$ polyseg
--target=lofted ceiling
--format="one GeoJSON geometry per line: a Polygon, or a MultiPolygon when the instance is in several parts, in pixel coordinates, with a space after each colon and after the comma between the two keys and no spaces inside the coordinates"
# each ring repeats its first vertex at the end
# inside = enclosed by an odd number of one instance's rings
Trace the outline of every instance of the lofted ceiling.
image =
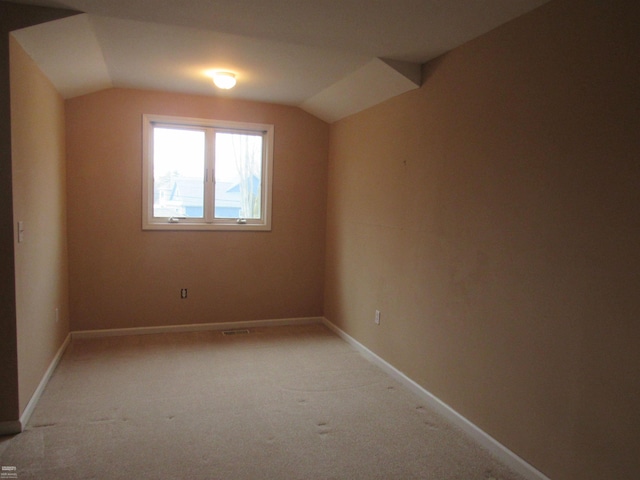
{"type": "Polygon", "coordinates": [[[544,3],[549,0],[181,0],[11,0],[18,3],[73,9],[85,13],[12,33],[66,99],[112,87],[149,89],[200,95],[213,95],[298,106],[329,123],[420,86],[420,65],[544,3]],[[233,90],[221,91],[214,88],[207,73],[217,69],[234,71],[239,82],[233,90]]]}

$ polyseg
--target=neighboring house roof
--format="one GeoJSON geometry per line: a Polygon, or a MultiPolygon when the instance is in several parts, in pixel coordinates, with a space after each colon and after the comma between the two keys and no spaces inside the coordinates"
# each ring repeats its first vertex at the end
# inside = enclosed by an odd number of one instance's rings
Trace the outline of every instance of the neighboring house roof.
{"type": "MultiPolygon", "coordinates": [[[[192,177],[173,176],[171,177],[158,180],[158,184],[156,190],[158,196],[162,197],[164,201],[173,205],[179,204],[185,207],[195,207],[202,206],[204,191],[202,178],[192,177]]],[[[234,182],[216,182],[216,205],[219,207],[229,207],[240,208],[241,203],[240,194],[240,183],[236,181],[234,182]]],[[[260,180],[257,176],[252,176],[252,187],[255,194],[260,190],[260,180]]],[[[160,201],[160,198],[155,198],[156,203],[160,201]]]]}

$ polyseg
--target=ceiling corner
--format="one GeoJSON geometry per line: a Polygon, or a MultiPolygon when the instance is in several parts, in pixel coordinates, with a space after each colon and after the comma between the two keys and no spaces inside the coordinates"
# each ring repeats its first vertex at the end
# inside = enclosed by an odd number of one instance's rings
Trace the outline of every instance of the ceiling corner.
{"type": "Polygon", "coordinates": [[[331,123],[371,107],[400,94],[419,88],[421,84],[421,65],[416,63],[396,61],[387,59],[375,58],[357,70],[302,103],[299,107],[327,122],[331,123]]]}
{"type": "Polygon", "coordinates": [[[53,84],[57,86],[61,95],[65,98],[69,98],[90,93],[112,87],[113,85],[101,46],[96,36],[89,14],[79,14],[73,16],[39,25],[14,31],[12,34],[26,51],[30,55],[53,84]]]}

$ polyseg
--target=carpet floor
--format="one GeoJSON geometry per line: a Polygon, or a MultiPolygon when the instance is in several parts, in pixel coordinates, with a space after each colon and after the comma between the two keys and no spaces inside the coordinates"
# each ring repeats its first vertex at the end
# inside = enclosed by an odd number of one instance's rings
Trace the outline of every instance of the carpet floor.
{"type": "Polygon", "coordinates": [[[68,480],[75,479],[212,479],[229,480],[280,479],[343,479],[522,480],[414,395],[321,324],[249,329],[251,333],[228,336],[216,331],[128,336],[75,340],[70,344],[45,390],[23,434],[0,438],[0,466],[15,466],[18,479],[68,480]]]}

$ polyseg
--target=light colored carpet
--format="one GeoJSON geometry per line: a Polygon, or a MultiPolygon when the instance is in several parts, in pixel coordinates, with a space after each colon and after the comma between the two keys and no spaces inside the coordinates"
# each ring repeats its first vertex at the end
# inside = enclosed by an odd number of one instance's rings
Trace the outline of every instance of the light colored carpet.
{"type": "Polygon", "coordinates": [[[24,433],[0,439],[0,465],[17,467],[18,479],[220,479],[229,480],[260,479],[345,479],[522,480],[432,411],[415,396],[322,325],[254,328],[249,335],[224,336],[219,331],[161,334],[76,340],[71,344],[50,381],[24,433]]]}

